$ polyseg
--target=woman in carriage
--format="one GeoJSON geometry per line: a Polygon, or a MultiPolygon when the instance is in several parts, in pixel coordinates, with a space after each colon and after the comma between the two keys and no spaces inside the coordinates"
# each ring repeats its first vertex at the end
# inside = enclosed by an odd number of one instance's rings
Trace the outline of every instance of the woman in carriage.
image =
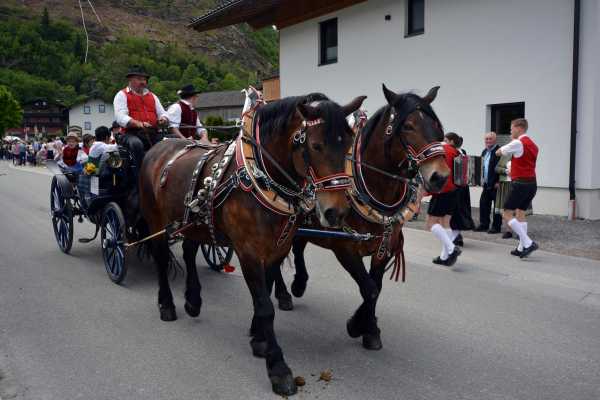
{"type": "Polygon", "coordinates": [[[83,165],[87,160],[87,156],[84,151],[79,148],[79,137],[77,132],[72,131],[67,134],[66,140],[66,144],[55,157],[62,170],[68,173],[80,174],[83,169],[83,165]]]}

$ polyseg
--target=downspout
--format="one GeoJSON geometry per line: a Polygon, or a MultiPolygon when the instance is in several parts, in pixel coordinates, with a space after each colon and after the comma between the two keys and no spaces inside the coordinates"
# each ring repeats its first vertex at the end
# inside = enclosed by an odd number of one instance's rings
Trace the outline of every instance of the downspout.
{"type": "Polygon", "coordinates": [[[572,89],[571,125],[570,144],[569,180],[569,192],[570,196],[569,207],[569,216],[573,219],[577,218],[575,210],[576,204],[576,188],[575,184],[576,156],[577,134],[578,95],[579,71],[579,56],[580,34],[580,0],[574,0],[574,25],[573,48],[573,54],[572,89]]]}

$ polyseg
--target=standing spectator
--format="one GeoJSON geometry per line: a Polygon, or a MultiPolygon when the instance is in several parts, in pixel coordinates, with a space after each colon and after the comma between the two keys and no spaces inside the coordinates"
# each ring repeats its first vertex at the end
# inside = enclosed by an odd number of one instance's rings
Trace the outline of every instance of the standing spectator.
{"type": "Polygon", "coordinates": [[[111,128],[111,136],[110,143],[115,144],[113,143],[117,143],[117,138],[118,140],[121,130],[121,128],[117,121],[113,121],[111,128]]]}
{"type": "Polygon", "coordinates": [[[93,134],[87,133],[83,135],[81,148],[85,154],[89,155],[90,150],[94,142],[95,138],[93,134]]]}
{"type": "Polygon", "coordinates": [[[19,142],[16,138],[13,142],[12,150],[13,158],[13,164],[16,165],[20,165],[19,156],[20,156],[19,143],[19,142]]]}
{"type": "Polygon", "coordinates": [[[511,186],[509,194],[505,202],[503,217],[510,227],[519,237],[519,246],[510,253],[523,259],[539,247],[527,234],[526,210],[537,192],[536,169],[536,163],[539,150],[537,146],[527,134],[528,126],[527,120],[522,118],[511,121],[511,133],[512,141],[498,150],[497,156],[512,155],[512,159],[510,168],[511,186]]]}
{"type": "Polygon", "coordinates": [[[480,204],[479,213],[480,211],[479,226],[474,230],[479,232],[488,231],[489,234],[495,234],[500,233],[502,221],[501,216],[493,212],[492,204],[496,199],[497,192],[499,185],[499,178],[496,170],[496,166],[500,157],[496,153],[499,148],[496,142],[496,132],[489,132],[484,135],[485,149],[481,152],[483,173],[482,180],[482,190],[480,200],[480,204]],[[490,226],[490,213],[493,213],[493,219],[491,229],[490,226]]]}
{"type": "Polygon", "coordinates": [[[442,250],[440,256],[433,259],[433,263],[446,266],[453,266],[461,252],[460,248],[454,244],[451,238],[450,219],[456,207],[456,187],[453,181],[453,175],[454,158],[458,155],[458,151],[446,141],[443,145],[445,152],[446,162],[451,172],[445,185],[439,193],[432,194],[428,209],[427,222],[427,226],[433,234],[442,244],[442,250]]]}
{"type": "Polygon", "coordinates": [[[26,164],[27,147],[25,143],[26,142],[20,142],[19,145],[18,150],[19,148],[19,165],[25,166],[26,164]]]}
{"type": "MultiPolygon", "coordinates": [[[[450,228],[452,229],[451,238],[454,244],[458,246],[463,246],[464,242],[461,231],[470,230],[474,229],[474,224],[471,213],[470,191],[468,186],[456,187],[456,207],[452,215],[450,222],[450,228]]],[[[460,155],[466,155],[466,151],[462,148],[463,138],[454,132],[450,132],[445,135],[446,142],[454,146],[460,155]]]]}

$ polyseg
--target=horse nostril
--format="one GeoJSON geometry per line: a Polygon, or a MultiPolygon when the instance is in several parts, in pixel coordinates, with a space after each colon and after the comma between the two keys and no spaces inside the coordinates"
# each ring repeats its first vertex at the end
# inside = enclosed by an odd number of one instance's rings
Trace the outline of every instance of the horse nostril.
{"type": "Polygon", "coordinates": [[[337,210],[333,208],[328,208],[324,213],[325,218],[327,222],[328,222],[330,226],[336,226],[338,221],[338,214],[337,210]]]}

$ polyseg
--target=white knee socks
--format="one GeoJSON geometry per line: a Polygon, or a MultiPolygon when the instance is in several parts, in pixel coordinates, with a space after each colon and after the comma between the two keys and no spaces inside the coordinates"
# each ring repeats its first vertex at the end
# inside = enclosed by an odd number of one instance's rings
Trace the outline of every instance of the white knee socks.
{"type": "Polygon", "coordinates": [[[527,234],[527,222],[520,223],[515,217],[508,222],[508,224],[511,228],[519,237],[519,243],[518,250],[521,251],[525,248],[531,247],[532,241],[527,234]]]}
{"type": "Polygon", "coordinates": [[[453,242],[460,234],[460,230],[450,230],[450,237],[453,242]]]}
{"type": "Polygon", "coordinates": [[[431,231],[434,235],[442,244],[442,252],[440,258],[443,260],[447,259],[449,254],[453,252],[455,247],[452,241],[448,232],[439,224],[435,224],[431,227],[431,231]]]}

